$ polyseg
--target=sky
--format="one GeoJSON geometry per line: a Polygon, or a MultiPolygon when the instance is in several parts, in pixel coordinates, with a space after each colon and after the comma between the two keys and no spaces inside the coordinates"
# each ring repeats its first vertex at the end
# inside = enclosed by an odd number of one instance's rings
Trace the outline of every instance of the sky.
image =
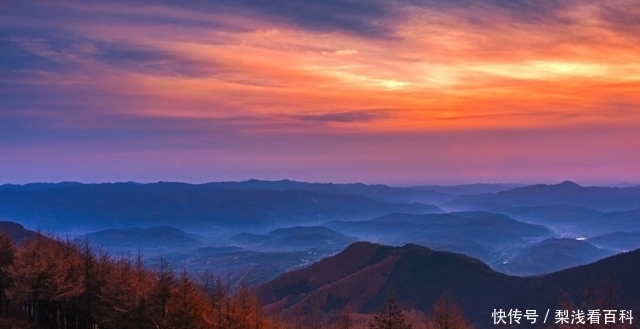
{"type": "Polygon", "coordinates": [[[0,0],[0,184],[38,182],[186,181],[192,183],[252,179],[382,183],[395,185],[488,182],[550,183],[571,180],[586,184],[640,182],[640,8],[633,0],[596,1],[592,0],[320,0],[142,0],[138,1],[0,0]]]}

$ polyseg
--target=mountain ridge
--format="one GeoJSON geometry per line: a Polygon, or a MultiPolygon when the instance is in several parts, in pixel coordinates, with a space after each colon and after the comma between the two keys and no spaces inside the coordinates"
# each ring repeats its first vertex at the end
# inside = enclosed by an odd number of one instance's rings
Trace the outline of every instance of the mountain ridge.
{"type": "Polygon", "coordinates": [[[544,309],[557,307],[563,291],[572,296],[575,302],[581,302],[580,292],[592,279],[602,283],[614,270],[624,289],[619,298],[620,306],[630,305],[640,291],[640,286],[635,279],[640,273],[640,250],[609,257],[593,263],[540,276],[516,277],[496,272],[478,259],[449,252],[442,252],[411,244],[400,247],[385,246],[366,242],[357,242],[346,248],[343,252],[320,261],[306,268],[286,273],[269,282],[254,288],[263,303],[284,307],[285,312],[298,312],[302,310],[321,309],[330,312],[340,305],[361,313],[376,313],[382,306],[386,297],[392,293],[405,308],[428,312],[438,297],[446,291],[450,291],[473,322],[482,327],[491,325],[491,313],[494,308],[544,309]],[[632,261],[637,261],[636,265],[630,265],[632,261]]]}
{"type": "Polygon", "coordinates": [[[5,190],[0,189],[0,216],[12,221],[62,229],[68,226],[84,226],[89,230],[159,225],[173,225],[179,228],[205,226],[240,227],[266,227],[294,223],[315,223],[337,218],[359,219],[397,211],[422,213],[443,212],[439,207],[421,203],[397,203],[374,200],[358,195],[338,195],[299,190],[287,190],[283,191],[223,189],[206,185],[195,185],[183,183],[158,183],[148,184],[126,183],[108,184],[66,184],[57,188],[31,189],[17,191],[13,189],[5,190]]]}
{"type": "Polygon", "coordinates": [[[530,207],[556,205],[564,205],[580,207],[586,207],[605,212],[625,211],[640,208],[640,187],[602,187],[596,186],[584,187],[570,181],[565,181],[559,184],[552,185],[542,184],[532,185],[494,193],[487,193],[475,195],[462,195],[442,205],[454,209],[463,210],[467,209],[474,210],[488,210],[498,208],[525,206],[530,207]]]}

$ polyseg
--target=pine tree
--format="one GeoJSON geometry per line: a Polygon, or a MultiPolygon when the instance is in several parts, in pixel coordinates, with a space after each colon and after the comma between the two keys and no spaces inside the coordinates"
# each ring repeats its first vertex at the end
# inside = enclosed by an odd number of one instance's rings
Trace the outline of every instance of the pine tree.
{"type": "Polygon", "coordinates": [[[373,322],[369,324],[370,329],[411,329],[414,327],[412,325],[407,323],[403,311],[397,304],[394,298],[389,298],[386,303],[384,312],[380,314],[375,315],[373,322]]]}

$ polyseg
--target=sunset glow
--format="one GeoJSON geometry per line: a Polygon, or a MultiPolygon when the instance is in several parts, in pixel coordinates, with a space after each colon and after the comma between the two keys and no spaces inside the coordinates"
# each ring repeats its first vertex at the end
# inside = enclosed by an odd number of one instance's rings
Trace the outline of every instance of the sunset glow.
{"type": "Polygon", "coordinates": [[[0,183],[73,180],[84,181],[162,180],[201,181],[286,178],[311,181],[360,181],[398,184],[421,183],[457,183],[465,181],[518,182],[576,180],[587,184],[640,181],[640,27],[640,10],[632,1],[514,1],[446,2],[324,1],[194,1],[166,1],[112,2],[36,1],[0,2],[0,183]]]}

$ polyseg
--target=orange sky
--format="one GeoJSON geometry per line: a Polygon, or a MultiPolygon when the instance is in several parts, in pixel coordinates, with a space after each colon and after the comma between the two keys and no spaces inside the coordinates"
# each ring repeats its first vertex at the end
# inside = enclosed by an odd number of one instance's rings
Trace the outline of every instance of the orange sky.
{"type": "MultiPolygon", "coordinates": [[[[169,2],[141,2],[135,5],[113,2],[102,4],[71,1],[41,1],[0,7],[0,29],[5,76],[0,82],[4,92],[5,137],[14,141],[0,144],[15,162],[33,162],[35,155],[26,156],[24,150],[47,148],[50,142],[72,151],[64,156],[100,157],[99,152],[129,159],[136,166],[147,165],[137,154],[152,152],[162,165],[155,176],[139,176],[139,170],[126,171],[114,165],[104,170],[115,174],[102,177],[97,169],[77,178],[63,170],[58,173],[35,166],[33,179],[108,180],[159,180],[168,175],[173,179],[199,181],[249,178],[397,182],[457,182],[461,180],[518,181],[551,180],[575,177],[590,182],[640,179],[638,158],[628,154],[640,152],[640,52],[640,11],[629,0],[544,2],[515,1],[513,6],[500,5],[500,1],[417,5],[407,0],[385,6],[374,1],[370,12],[340,0],[326,2],[333,7],[304,9],[304,2],[279,0],[281,8],[264,7],[249,0],[212,8],[189,2],[179,8],[169,2]],[[181,167],[172,163],[177,152],[186,152],[196,167],[217,167],[220,172],[191,177],[177,175],[181,167]],[[433,161],[437,174],[426,174],[409,161],[433,161]],[[451,147],[422,149],[424,138],[442,140],[451,147]],[[388,140],[400,142],[407,151],[388,155],[388,140]],[[524,161],[535,152],[558,163],[524,161]],[[268,168],[258,168],[242,162],[249,154],[268,168]],[[140,144],[132,151],[122,135],[133,135],[140,144]],[[453,140],[475,145],[451,152],[453,140]],[[233,136],[233,141],[217,147],[207,142],[233,136]],[[357,175],[360,161],[372,163],[366,174],[357,175]],[[270,140],[271,151],[262,153],[259,140],[270,140]],[[336,158],[334,152],[355,152],[352,159],[336,158]],[[324,156],[307,152],[312,145],[327,152],[324,156]],[[440,161],[424,155],[441,151],[440,161]],[[501,135],[519,136],[510,141],[500,141],[501,135]],[[489,156],[497,162],[478,160],[489,156]],[[297,11],[286,12],[288,3],[297,11]],[[586,150],[596,152],[593,159],[586,150]]],[[[30,181],[29,172],[19,172],[19,181],[30,181]]],[[[64,168],[63,155],[55,163],[64,168]]],[[[10,182],[13,176],[0,177],[10,182]]]]}

